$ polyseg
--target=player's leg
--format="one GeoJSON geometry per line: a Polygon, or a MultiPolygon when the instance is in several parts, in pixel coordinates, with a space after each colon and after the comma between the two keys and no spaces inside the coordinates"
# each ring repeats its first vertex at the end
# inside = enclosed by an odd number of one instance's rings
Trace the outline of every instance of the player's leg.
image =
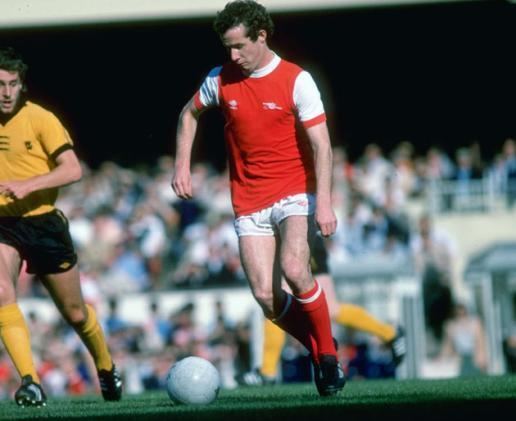
{"type": "Polygon", "coordinates": [[[292,291],[298,305],[308,319],[310,332],[317,345],[317,355],[313,356],[316,361],[320,355],[336,355],[331,329],[331,324],[325,294],[317,281],[313,278],[309,269],[310,251],[309,246],[310,226],[313,222],[310,217],[294,215],[284,219],[280,226],[282,242],[280,255],[281,267],[285,279],[292,291]]]}
{"type": "Polygon", "coordinates": [[[341,390],[345,383],[344,374],[338,362],[336,350],[332,333],[328,307],[325,294],[318,282],[313,278],[309,269],[310,251],[309,244],[313,234],[312,230],[314,226],[313,216],[290,215],[283,219],[280,225],[281,239],[282,237],[280,258],[282,271],[286,281],[292,290],[296,302],[299,306],[307,321],[310,334],[316,344],[317,353],[312,355],[315,369],[315,380],[319,393],[323,396],[333,395],[341,390]]]}
{"type": "Polygon", "coordinates": [[[239,237],[239,247],[242,266],[246,275],[253,296],[267,318],[273,317],[275,310],[279,305],[274,299],[273,292],[274,262],[274,258],[276,251],[276,240],[274,236],[260,236],[244,235],[239,237]]]}
{"type": "Polygon", "coordinates": [[[77,266],[77,258],[68,227],[68,221],[61,211],[57,210],[30,219],[30,227],[32,240],[27,252],[29,265],[32,273],[38,274],[65,320],[74,328],[92,356],[98,371],[102,394],[106,400],[119,400],[121,395],[121,382],[112,360],[101,328],[98,322],[93,308],[85,304],[81,290],[79,272],[77,266]]]}
{"type": "MultiPolygon", "coordinates": [[[[280,360],[282,351],[286,341],[285,331],[283,330],[269,319],[264,319],[263,331],[262,362],[259,371],[260,376],[267,381],[267,379],[277,379],[280,360]]],[[[290,288],[282,277],[282,289],[289,294],[293,294],[290,288]]]]}
{"type": "Polygon", "coordinates": [[[35,367],[32,356],[29,329],[22,313],[16,301],[15,285],[21,265],[21,260],[17,251],[12,247],[6,244],[0,243],[0,337],[9,355],[14,366],[22,379],[22,385],[15,395],[16,402],[21,406],[32,405],[41,406],[46,404],[46,398],[39,384],[40,380],[35,367]]]}
{"type": "Polygon", "coordinates": [[[384,344],[391,351],[393,362],[396,366],[400,364],[406,355],[406,344],[404,331],[401,327],[382,322],[369,313],[367,310],[359,306],[347,303],[342,303],[338,306],[338,310],[334,316],[333,320],[342,325],[371,334],[379,338],[384,344]]]}
{"type": "Polygon", "coordinates": [[[116,400],[120,399],[122,389],[120,379],[114,365],[94,309],[86,305],[82,295],[76,255],[68,227],[68,221],[61,211],[56,209],[48,213],[31,219],[31,227],[35,240],[30,245],[29,249],[31,269],[33,273],[37,273],[53,299],[56,306],[65,319],[75,330],[92,356],[98,372],[102,394],[106,400],[116,400]]]}
{"type": "Polygon", "coordinates": [[[278,252],[277,239],[274,235],[267,236],[239,235],[239,245],[241,261],[252,292],[255,299],[262,309],[266,318],[271,319],[284,330],[300,341],[308,350],[312,353],[312,341],[309,333],[299,318],[298,306],[293,302],[292,296],[281,289],[281,270],[276,256],[278,252]]]}
{"type": "Polygon", "coordinates": [[[68,323],[73,327],[92,356],[99,375],[99,379],[102,393],[106,400],[120,400],[122,390],[122,383],[114,365],[103,331],[97,319],[96,313],[92,306],[85,304],[82,294],[78,268],[75,264],[71,269],[65,272],[43,275],[42,280],[60,312],[68,323]]]}
{"type": "Polygon", "coordinates": [[[341,303],[339,309],[334,318],[336,322],[342,325],[366,332],[376,336],[384,342],[388,342],[395,338],[396,332],[396,328],[389,324],[383,322],[374,317],[362,307],[347,303],[341,303]]]}
{"type": "Polygon", "coordinates": [[[262,359],[262,364],[260,370],[261,375],[266,379],[276,379],[278,375],[278,369],[281,356],[282,350],[286,341],[286,336],[284,331],[268,319],[265,319],[264,324],[264,331],[262,359]]]}
{"type": "MultiPolygon", "coordinates": [[[[344,375],[336,357],[336,352],[331,333],[331,326],[328,327],[330,342],[327,354],[321,353],[316,342],[313,325],[314,317],[306,316],[310,312],[317,311],[322,302],[324,295],[317,284],[311,277],[308,269],[309,251],[308,242],[308,225],[307,216],[303,217],[304,231],[300,229],[297,236],[300,242],[302,237],[305,244],[300,244],[296,241],[282,253],[284,239],[291,236],[285,220],[289,218],[289,205],[296,215],[309,213],[308,200],[295,197],[293,201],[286,200],[286,207],[279,203],[270,208],[249,216],[239,217],[235,222],[235,227],[239,240],[240,255],[243,267],[255,298],[262,308],[266,316],[283,329],[300,341],[311,353],[314,361],[317,387],[321,396],[334,394],[344,387],[344,375]],[[300,279],[296,279],[294,292],[300,295],[296,297],[281,288],[282,273],[294,277],[301,274],[308,285],[301,285],[300,279]],[[304,263],[299,265],[294,260],[302,255],[296,252],[302,249],[304,253],[301,258],[304,263]],[[294,269],[289,268],[290,263],[297,265],[294,269]],[[276,231],[278,226],[281,238],[276,231]],[[276,211],[278,218],[272,216],[276,211]],[[285,264],[289,270],[285,273],[285,264]]],[[[325,315],[328,326],[330,324],[327,306],[325,309],[325,315]]],[[[311,203],[314,208],[313,197],[311,203]]]]}
{"type": "Polygon", "coordinates": [[[96,313],[94,309],[90,306],[85,304],[80,286],[79,275],[77,264],[71,269],[62,273],[49,274],[42,276],[42,280],[58,309],[64,318],[74,329],[83,341],[93,358],[97,369],[103,369],[108,370],[112,368],[112,360],[101,328],[97,320],[96,313]]]}

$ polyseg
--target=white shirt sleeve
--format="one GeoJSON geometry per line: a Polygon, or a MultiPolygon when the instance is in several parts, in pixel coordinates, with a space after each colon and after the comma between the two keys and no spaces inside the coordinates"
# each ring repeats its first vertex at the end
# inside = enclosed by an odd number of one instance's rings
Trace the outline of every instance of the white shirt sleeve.
{"type": "Polygon", "coordinates": [[[301,122],[310,120],[325,113],[324,108],[319,91],[311,75],[306,71],[302,71],[297,78],[294,85],[293,100],[297,110],[299,118],[301,122]]]}
{"type": "Polygon", "coordinates": [[[211,70],[207,76],[204,80],[199,90],[199,97],[202,104],[206,107],[215,106],[219,106],[219,75],[222,69],[222,65],[211,70]]]}

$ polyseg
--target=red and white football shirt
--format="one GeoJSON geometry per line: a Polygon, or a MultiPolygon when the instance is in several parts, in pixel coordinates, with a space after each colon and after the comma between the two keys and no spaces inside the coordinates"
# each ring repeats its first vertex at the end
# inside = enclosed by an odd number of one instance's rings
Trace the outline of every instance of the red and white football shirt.
{"type": "Polygon", "coordinates": [[[302,127],[307,128],[324,122],[326,118],[319,91],[310,74],[294,64],[284,60],[275,55],[273,60],[265,67],[254,72],[249,77],[243,76],[238,66],[231,62],[213,69],[207,76],[195,97],[195,106],[200,110],[214,106],[221,107],[226,121],[225,134],[228,150],[230,170],[230,179],[233,207],[237,217],[249,214],[268,207],[285,196],[306,192],[315,193],[315,179],[313,157],[311,149],[302,127]]]}

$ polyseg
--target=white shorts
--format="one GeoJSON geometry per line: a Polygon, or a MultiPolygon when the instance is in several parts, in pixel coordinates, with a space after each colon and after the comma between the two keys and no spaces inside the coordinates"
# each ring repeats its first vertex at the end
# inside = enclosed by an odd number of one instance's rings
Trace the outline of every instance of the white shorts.
{"type": "Polygon", "coordinates": [[[304,193],[288,196],[276,202],[271,206],[260,211],[255,212],[251,214],[238,217],[234,223],[235,229],[238,236],[274,236],[277,232],[280,222],[287,217],[296,215],[300,215],[304,216],[313,215],[315,211],[315,195],[304,193]]]}

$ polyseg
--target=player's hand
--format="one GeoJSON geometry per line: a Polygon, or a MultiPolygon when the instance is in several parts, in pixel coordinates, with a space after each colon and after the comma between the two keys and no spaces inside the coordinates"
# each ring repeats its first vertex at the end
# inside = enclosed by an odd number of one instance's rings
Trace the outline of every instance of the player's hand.
{"type": "Polygon", "coordinates": [[[336,230],[337,224],[337,219],[333,210],[330,206],[326,207],[321,207],[317,206],[315,214],[315,220],[318,227],[323,237],[328,237],[334,234],[336,230]]]}
{"type": "Polygon", "coordinates": [[[13,200],[18,199],[22,199],[29,195],[32,191],[31,185],[29,180],[15,180],[13,181],[6,181],[0,182],[0,194],[6,197],[13,199],[13,200]]]}
{"type": "Polygon", "coordinates": [[[192,186],[191,175],[189,170],[176,170],[173,176],[171,184],[173,190],[178,197],[182,199],[190,199],[193,197],[192,186]]]}

